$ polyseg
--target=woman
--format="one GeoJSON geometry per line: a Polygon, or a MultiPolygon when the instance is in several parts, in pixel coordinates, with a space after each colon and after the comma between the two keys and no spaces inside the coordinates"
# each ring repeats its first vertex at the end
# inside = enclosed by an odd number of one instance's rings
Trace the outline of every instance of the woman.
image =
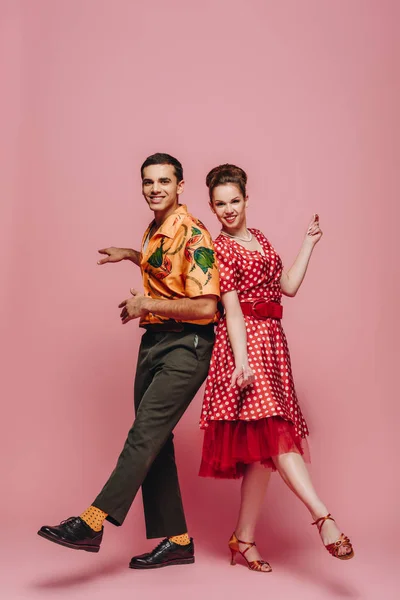
{"type": "Polygon", "coordinates": [[[281,300],[282,293],[291,297],[295,296],[304,278],[313,249],[322,236],[318,215],[314,215],[296,260],[288,271],[284,271],[281,260],[263,234],[259,230],[247,228],[246,219],[247,196],[246,191],[247,175],[241,168],[227,164],[214,168],[207,176],[211,209],[222,225],[221,233],[214,242],[220,270],[222,303],[225,311],[218,325],[216,339],[207,380],[200,426],[205,429],[203,452],[200,475],[221,478],[234,478],[243,477],[240,508],[236,528],[229,542],[233,565],[237,551],[245,558],[250,569],[265,572],[271,571],[270,565],[261,559],[255,546],[254,532],[271,472],[277,470],[287,485],[307,507],[327,549],[332,555],[342,560],[352,558],[354,553],[350,540],[341,533],[326,507],[315,491],[303,458],[308,430],[296,397],[286,339],[281,324],[282,311],[281,300]]]}

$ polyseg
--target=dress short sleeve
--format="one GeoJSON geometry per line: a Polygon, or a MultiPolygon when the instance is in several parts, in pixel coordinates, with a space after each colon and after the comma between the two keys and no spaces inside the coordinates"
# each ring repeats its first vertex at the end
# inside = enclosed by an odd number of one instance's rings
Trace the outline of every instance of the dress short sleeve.
{"type": "Polygon", "coordinates": [[[219,268],[220,280],[220,288],[221,294],[238,289],[237,266],[234,254],[229,243],[215,243],[216,255],[219,268]]]}

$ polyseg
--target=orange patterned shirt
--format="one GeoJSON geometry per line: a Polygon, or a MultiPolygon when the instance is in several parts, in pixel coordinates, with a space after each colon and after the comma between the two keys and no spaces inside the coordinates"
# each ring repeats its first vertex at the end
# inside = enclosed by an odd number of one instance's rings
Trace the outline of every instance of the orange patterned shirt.
{"type": "MultiPolygon", "coordinates": [[[[214,295],[220,298],[219,275],[211,235],[200,221],[188,213],[186,205],[179,205],[175,211],[169,216],[151,238],[145,248],[145,243],[154,221],[149,225],[143,237],[141,265],[145,295],[155,299],[167,299],[192,298],[204,295],[214,295]]],[[[171,319],[149,313],[140,320],[140,326],[155,323],[160,323],[171,319]]],[[[213,319],[190,320],[186,322],[200,324],[208,324],[217,320],[216,314],[213,319]]]]}

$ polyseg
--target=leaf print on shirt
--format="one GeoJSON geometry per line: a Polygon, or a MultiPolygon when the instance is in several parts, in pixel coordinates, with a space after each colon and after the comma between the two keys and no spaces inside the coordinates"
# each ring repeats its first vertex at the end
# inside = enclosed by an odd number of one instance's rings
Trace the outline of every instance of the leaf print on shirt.
{"type": "Polygon", "coordinates": [[[214,251],[212,249],[202,246],[195,248],[204,238],[203,232],[198,227],[192,226],[191,231],[191,236],[187,242],[184,252],[184,256],[188,262],[193,262],[190,272],[194,270],[198,265],[205,275],[206,273],[214,267],[215,261],[214,251]]]}
{"type": "Polygon", "coordinates": [[[201,247],[194,250],[193,256],[195,263],[202,269],[203,273],[207,274],[208,270],[213,268],[215,263],[215,257],[214,252],[211,248],[201,247]]]}
{"type": "Polygon", "coordinates": [[[196,228],[197,227],[192,227],[191,236],[186,245],[190,247],[196,245],[203,239],[203,235],[200,229],[196,228]]]}
{"type": "Polygon", "coordinates": [[[160,268],[163,263],[163,254],[164,256],[163,246],[165,238],[163,237],[161,240],[160,246],[158,247],[148,259],[148,263],[155,268],[160,268]]]}
{"type": "Polygon", "coordinates": [[[164,279],[166,277],[171,273],[172,269],[172,263],[168,256],[164,255],[164,258],[163,263],[160,267],[161,270],[155,274],[155,277],[160,280],[164,279]]]}
{"type": "Polygon", "coordinates": [[[196,228],[197,227],[192,226],[191,231],[191,236],[188,240],[184,252],[184,256],[188,262],[192,262],[192,254],[195,250],[194,247],[203,239],[203,235],[200,229],[196,228]]]}

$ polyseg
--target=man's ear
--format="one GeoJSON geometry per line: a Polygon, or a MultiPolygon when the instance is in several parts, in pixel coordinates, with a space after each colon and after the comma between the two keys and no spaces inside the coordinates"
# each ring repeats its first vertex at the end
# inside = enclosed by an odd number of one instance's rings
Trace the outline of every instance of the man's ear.
{"type": "Polygon", "coordinates": [[[182,180],[178,183],[177,190],[177,194],[179,195],[184,192],[185,182],[186,181],[182,180]]]}

